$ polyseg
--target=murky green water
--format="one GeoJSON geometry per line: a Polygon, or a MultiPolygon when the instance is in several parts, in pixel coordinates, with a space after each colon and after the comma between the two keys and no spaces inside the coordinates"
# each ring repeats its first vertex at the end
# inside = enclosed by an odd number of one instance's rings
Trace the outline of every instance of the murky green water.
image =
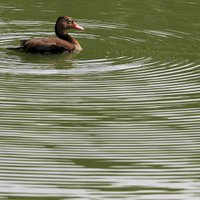
{"type": "Polygon", "coordinates": [[[139,200],[200,200],[200,73],[200,0],[172,0],[168,1],[160,0],[137,0],[65,1],[60,0],[54,1],[36,1],[1,0],[0,5],[0,138],[0,199],[14,200],[18,199],[29,200],[65,200],[69,199],[90,200],[116,199],[139,200]],[[85,32],[72,32],[72,35],[78,39],[84,49],[79,55],[35,55],[12,51],[5,49],[9,47],[18,46],[21,39],[54,35],[54,23],[59,15],[69,15],[77,19],[80,24],[86,28],[85,32]]]}

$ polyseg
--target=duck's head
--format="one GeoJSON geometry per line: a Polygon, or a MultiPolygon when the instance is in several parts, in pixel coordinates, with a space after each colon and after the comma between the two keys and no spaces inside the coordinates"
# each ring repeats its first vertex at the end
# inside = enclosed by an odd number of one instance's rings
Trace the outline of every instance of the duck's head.
{"type": "Polygon", "coordinates": [[[61,33],[67,32],[65,31],[69,29],[74,29],[82,31],[84,30],[84,28],[77,24],[73,18],[68,16],[62,16],[58,18],[56,23],[55,28],[56,32],[61,33]]]}

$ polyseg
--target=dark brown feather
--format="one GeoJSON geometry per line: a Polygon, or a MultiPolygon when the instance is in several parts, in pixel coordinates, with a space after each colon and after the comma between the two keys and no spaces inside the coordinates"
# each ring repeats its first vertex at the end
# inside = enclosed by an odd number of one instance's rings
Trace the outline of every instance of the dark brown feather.
{"type": "Polygon", "coordinates": [[[67,41],[57,38],[39,38],[37,39],[32,39],[25,41],[23,41],[21,45],[24,49],[25,51],[35,53],[37,52],[42,53],[56,53],[71,52],[74,50],[75,46],[71,43],[67,41]]]}

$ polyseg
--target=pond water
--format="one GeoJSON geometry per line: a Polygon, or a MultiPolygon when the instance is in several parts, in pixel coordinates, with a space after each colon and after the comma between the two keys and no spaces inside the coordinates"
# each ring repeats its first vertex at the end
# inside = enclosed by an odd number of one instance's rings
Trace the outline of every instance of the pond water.
{"type": "Polygon", "coordinates": [[[91,0],[57,1],[1,0],[0,9],[0,149],[0,199],[17,200],[38,200],[42,199],[55,200],[103,200],[116,199],[133,200],[200,200],[200,38],[200,0],[173,0],[169,1],[159,0],[107,0],[95,1],[91,0]],[[59,15],[68,15],[73,17],[85,28],[84,32],[71,31],[71,34],[79,40],[84,50],[78,54],[68,55],[37,55],[11,51],[6,48],[18,46],[20,40],[35,37],[54,36],[54,23],[59,15]]]}

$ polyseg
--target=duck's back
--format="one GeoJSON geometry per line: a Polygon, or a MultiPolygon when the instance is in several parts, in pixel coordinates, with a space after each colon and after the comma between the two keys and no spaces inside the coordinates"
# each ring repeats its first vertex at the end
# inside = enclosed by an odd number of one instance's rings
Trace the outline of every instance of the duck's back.
{"type": "Polygon", "coordinates": [[[73,51],[75,48],[74,44],[71,43],[65,40],[57,38],[51,37],[47,37],[49,38],[41,38],[26,40],[22,41],[21,46],[25,51],[33,53],[56,53],[69,52],[73,52],[73,51]]]}

